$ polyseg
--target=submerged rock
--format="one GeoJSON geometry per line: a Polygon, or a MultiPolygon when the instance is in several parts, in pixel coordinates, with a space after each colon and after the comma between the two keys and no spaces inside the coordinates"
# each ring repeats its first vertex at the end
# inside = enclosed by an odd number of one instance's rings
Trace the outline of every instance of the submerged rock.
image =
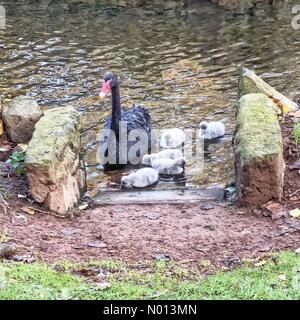
{"type": "Polygon", "coordinates": [[[235,178],[238,202],[243,205],[256,206],[262,205],[270,200],[280,200],[283,193],[283,182],[285,165],[283,157],[283,145],[281,131],[273,101],[263,94],[246,94],[238,101],[238,109],[236,121],[236,130],[234,140],[235,166],[235,178]]]}
{"type": "MultiPolygon", "coordinates": [[[[279,102],[282,106],[286,106],[290,112],[294,112],[298,110],[299,106],[295,103],[273,88],[264,81],[252,71],[248,69],[243,67],[241,73],[239,80],[238,86],[238,90],[239,98],[246,94],[255,93],[262,93],[269,97],[279,102]]],[[[276,106],[275,107],[276,110],[276,106]]]]}
{"type": "Polygon", "coordinates": [[[28,142],[31,138],[33,133],[35,124],[39,121],[43,114],[39,106],[35,100],[30,97],[26,96],[20,96],[13,99],[8,105],[4,107],[2,115],[6,128],[8,134],[12,141],[16,143],[24,143],[28,142]]]}
{"type": "Polygon", "coordinates": [[[45,112],[45,114],[36,125],[32,139],[29,144],[25,159],[26,171],[31,193],[34,199],[38,202],[44,204],[47,209],[65,215],[67,211],[75,206],[80,198],[81,189],[83,186],[82,171],[80,167],[79,153],[80,149],[80,114],[71,106],[53,108],[45,112]]]}

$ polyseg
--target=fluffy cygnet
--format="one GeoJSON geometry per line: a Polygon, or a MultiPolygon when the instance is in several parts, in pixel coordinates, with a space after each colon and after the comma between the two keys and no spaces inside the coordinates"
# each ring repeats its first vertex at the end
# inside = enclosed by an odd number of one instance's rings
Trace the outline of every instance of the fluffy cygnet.
{"type": "Polygon", "coordinates": [[[205,140],[209,140],[224,136],[225,134],[225,125],[221,122],[212,122],[202,121],[199,126],[200,128],[199,137],[204,139],[205,140]]]}
{"type": "Polygon", "coordinates": [[[129,176],[123,176],[121,180],[121,187],[128,188],[134,188],[132,187],[141,188],[146,187],[151,185],[157,182],[159,177],[159,174],[157,170],[152,168],[142,168],[133,173],[128,175],[129,176]]]}
{"type": "Polygon", "coordinates": [[[143,160],[143,164],[151,166],[153,161],[157,159],[173,159],[182,158],[183,156],[182,152],[180,150],[176,149],[166,149],[156,153],[144,155],[143,160]]]}
{"type": "Polygon", "coordinates": [[[170,128],[172,129],[167,129],[163,131],[160,140],[160,144],[161,148],[166,149],[175,148],[182,145],[184,143],[185,139],[185,135],[184,131],[178,128],[170,128]]]}
{"type": "Polygon", "coordinates": [[[181,157],[182,158],[172,159],[167,159],[161,158],[163,159],[157,159],[152,162],[152,167],[157,170],[161,174],[173,175],[180,174],[184,171],[184,168],[183,168],[185,164],[186,163],[185,158],[181,157]]]}

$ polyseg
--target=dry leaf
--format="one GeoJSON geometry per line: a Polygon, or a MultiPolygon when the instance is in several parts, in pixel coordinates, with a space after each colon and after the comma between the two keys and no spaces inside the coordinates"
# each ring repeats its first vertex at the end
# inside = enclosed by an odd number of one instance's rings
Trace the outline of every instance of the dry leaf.
{"type": "Polygon", "coordinates": [[[297,207],[297,209],[292,210],[289,212],[291,216],[296,218],[300,218],[300,211],[297,207]]]}
{"type": "Polygon", "coordinates": [[[286,105],[284,105],[282,109],[285,114],[287,114],[289,111],[289,107],[286,105]]]}
{"type": "Polygon", "coordinates": [[[277,277],[277,278],[282,281],[286,281],[286,275],[282,274],[277,277]]]}
{"type": "Polygon", "coordinates": [[[23,152],[26,152],[28,148],[28,144],[21,143],[17,145],[23,152]]]}
{"type": "Polygon", "coordinates": [[[267,262],[267,260],[263,260],[261,261],[260,261],[254,264],[254,266],[258,267],[261,266],[265,265],[267,262]]]}
{"type": "Polygon", "coordinates": [[[26,207],[22,207],[21,210],[26,213],[30,215],[34,215],[35,214],[35,210],[31,208],[26,207]]]}
{"type": "Polygon", "coordinates": [[[3,128],[3,122],[0,118],[0,137],[2,135],[4,131],[3,128]]]}
{"type": "Polygon", "coordinates": [[[79,206],[78,207],[79,210],[83,210],[87,208],[88,208],[89,205],[86,203],[83,204],[79,206]]]}
{"type": "Polygon", "coordinates": [[[100,283],[96,283],[96,285],[99,290],[104,290],[111,287],[111,285],[107,282],[98,282],[100,283]]]}

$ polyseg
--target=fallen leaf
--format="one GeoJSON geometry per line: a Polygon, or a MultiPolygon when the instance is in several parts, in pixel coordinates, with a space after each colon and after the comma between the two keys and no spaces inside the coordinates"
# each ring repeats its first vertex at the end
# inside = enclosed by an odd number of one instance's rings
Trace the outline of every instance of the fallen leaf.
{"type": "Polygon", "coordinates": [[[111,287],[111,285],[107,282],[96,282],[97,289],[102,290],[104,290],[111,287]]]}
{"type": "Polygon", "coordinates": [[[289,111],[289,107],[287,105],[283,105],[283,108],[282,109],[285,114],[287,114],[289,111]]]}
{"type": "Polygon", "coordinates": [[[297,209],[292,210],[289,212],[292,217],[296,218],[300,218],[300,211],[297,207],[297,209]]]}
{"type": "Polygon", "coordinates": [[[23,152],[26,152],[28,148],[28,144],[21,143],[17,145],[23,152]]]}
{"type": "Polygon", "coordinates": [[[87,208],[88,208],[89,205],[86,203],[83,204],[79,206],[78,207],[79,210],[83,210],[87,208]]]}
{"type": "Polygon", "coordinates": [[[205,259],[200,261],[200,265],[203,267],[209,267],[211,263],[210,260],[205,259]]]}
{"type": "Polygon", "coordinates": [[[0,137],[2,135],[4,131],[3,128],[3,122],[0,118],[0,137]]]}
{"type": "Polygon", "coordinates": [[[265,265],[267,262],[266,260],[261,260],[263,261],[260,261],[254,264],[254,266],[258,267],[261,266],[265,265]]]}
{"type": "Polygon", "coordinates": [[[31,208],[26,207],[22,207],[21,210],[26,213],[30,215],[34,215],[35,214],[35,210],[31,208]]]}
{"type": "Polygon", "coordinates": [[[282,281],[286,281],[286,275],[282,274],[277,277],[277,278],[282,281]]]}

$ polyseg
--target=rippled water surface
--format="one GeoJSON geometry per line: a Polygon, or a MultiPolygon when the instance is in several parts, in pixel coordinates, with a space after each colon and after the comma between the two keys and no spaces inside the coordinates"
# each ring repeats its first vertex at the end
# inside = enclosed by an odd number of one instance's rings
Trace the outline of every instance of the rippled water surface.
{"type": "Polygon", "coordinates": [[[232,175],[232,159],[231,140],[234,127],[234,120],[238,73],[242,64],[253,69],[272,85],[294,99],[299,94],[300,48],[300,32],[291,28],[291,4],[284,8],[260,10],[254,16],[234,15],[203,1],[199,1],[182,12],[168,11],[160,14],[150,9],[127,9],[108,6],[99,1],[94,5],[68,6],[62,2],[48,6],[46,2],[32,4],[0,0],[0,4],[5,6],[7,14],[6,29],[0,31],[0,96],[5,103],[17,95],[26,94],[34,97],[44,109],[72,103],[82,115],[84,128],[95,127],[83,133],[89,185],[92,193],[99,189],[113,189],[119,187],[120,177],[125,171],[106,174],[96,168],[96,154],[97,145],[93,143],[105,117],[110,114],[110,100],[97,99],[103,73],[108,69],[117,72],[121,82],[121,97],[123,107],[138,102],[150,110],[154,127],[159,129],[168,127],[193,128],[203,119],[225,120],[228,135],[219,141],[206,146],[204,171],[196,176],[187,176],[176,181],[162,181],[154,188],[197,187],[228,181],[232,175]]]}

